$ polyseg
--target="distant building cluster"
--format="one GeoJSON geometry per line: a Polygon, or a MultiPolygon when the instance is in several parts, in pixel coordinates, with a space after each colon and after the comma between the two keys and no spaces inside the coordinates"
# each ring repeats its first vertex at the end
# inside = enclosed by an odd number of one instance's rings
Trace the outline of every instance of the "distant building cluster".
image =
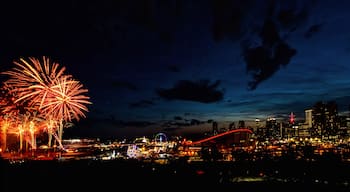
{"type": "MultiPolygon", "coordinates": [[[[323,102],[319,101],[311,108],[305,110],[305,121],[295,121],[295,116],[292,112],[288,121],[287,120],[278,122],[275,118],[269,116],[266,120],[265,126],[261,123],[259,119],[255,120],[256,125],[251,128],[260,140],[281,139],[297,137],[303,138],[314,137],[320,138],[324,140],[338,140],[348,138],[350,135],[350,115],[339,115],[338,110],[337,104],[333,101],[329,102],[323,102]]],[[[245,124],[240,122],[239,124],[245,124]]]]}

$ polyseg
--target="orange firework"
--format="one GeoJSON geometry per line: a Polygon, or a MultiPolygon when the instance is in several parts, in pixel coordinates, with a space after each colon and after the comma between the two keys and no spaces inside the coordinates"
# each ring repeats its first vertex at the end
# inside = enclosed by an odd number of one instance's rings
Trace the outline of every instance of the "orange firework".
{"type": "Polygon", "coordinates": [[[84,112],[88,112],[87,104],[91,104],[87,95],[83,95],[89,91],[83,88],[83,85],[79,81],[66,77],[62,77],[56,80],[54,85],[50,87],[50,91],[47,95],[47,98],[41,107],[42,112],[57,119],[61,119],[65,121],[71,122],[73,119],[80,120],[80,117],[86,117],[84,112]]]}
{"type": "MultiPolygon", "coordinates": [[[[22,102],[21,104],[13,102],[16,100],[16,91],[14,90],[6,84],[3,84],[3,87],[0,88],[1,93],[0,96],[0,119],[1,141],[2,144],[1,147],[4,151],[7,147],[7,134],[15,134],[19,135],[23,140],[23,136],[26,141],[30,143],[32,148],[36,148],[35,142],[34,137],[35,139],[35,134],[39,133],[44,129],[39,128],[39,123],[41,120],[38,115],[36,117],[37,112],[32,108],[28,107],[26,102],[22,102]],[[29,126],[29,120],[31,123],[32,127],[29,126]]],[[[22,139],[20,142],[22,148],[22,139]]]]}
{"type": "Polygon", "coordinates": [[[47,130],[49,130],[48,133],[57,136],[55,132],[57,129],[58,135],[57,139],[62,149],[63,147],[61,143],[63,129],[74,119],[78,120],[82,117],[85,117],[84,112],[88,112],[86,105],[91,103],[88,96],[83,95],[89,91],[83,88],[82,84],[78,81],[73,79],[71,75],[65,75],[65,67],[59,67],[59,64],[50,62],[49,59],[44,56],[41,61],[38,59],[30,57],[28,61],[21,58],[19,62],[13,62],[17,66],[9,71],[2,73],[10,76],[9,80],[5,81],[5,84],[11,87],[11,93],[16,95],[14,103],[19,104],[27,104],[40,113],[46,120],[58,122],[55,126],[59,128],[49,126],[47,130]]]}
{"type": "Polygon", "coordinates": [[[10,79],[5,82],[5,84],[13,88],[17,95],[15,103],[22,102],[28,102],[32,106],[37,106],[39,111],[44,113],[51,118],[58,119],[62,119],[66,121],[72,121],[72,119],[80,120],[80,117],[85,117],[84,112],[88,111],[86,104],[92,104],[88,101],[89,97],[84,95],[88,90],[83,88],[82,84],[78,81],[72,79],[70,75],[63,74],[67,68],[63,67],[59,68],[59,64],[55,63],[51,63],[49,59],[44,56],[42,62],[36,58],[30,57],[28,62],[21,58],[19,62],[13,62],[18,67],[16,67],[9,71],[2,73],[10,76],[10,79]]]}
{"type": "Polygon", "coordinates": [[[44,56],[43,57],[41,62],[38,58],[29,57],[29,61],[25,60],[22,58],[18,62],[14,60],[16,67],[9,71],[4,72],[2,73],[10,76],[10,78],[4,83],[11,87],[17,92],[17,99],[15,100],[15,104],[21,101],[29,101],[31,105],[38,104],[40,108],[46,97],[49,91],[49,87],[53,85],[54,81],[63,76],[67,76],[63,73],[66,71],[65,67],[60,68],[58,63],[51,63],[49,59],[44,56]]]}
{"type": "Polygon", "coordinates": [[[0,114],[1,116],[10,114],[14,115],[17,113],[19,113],[20,109],[23,108],[22,106],[15,103],[15,98],[13,93],[10,93],[10,87],[5,84],[0,88],[0,114]]]}

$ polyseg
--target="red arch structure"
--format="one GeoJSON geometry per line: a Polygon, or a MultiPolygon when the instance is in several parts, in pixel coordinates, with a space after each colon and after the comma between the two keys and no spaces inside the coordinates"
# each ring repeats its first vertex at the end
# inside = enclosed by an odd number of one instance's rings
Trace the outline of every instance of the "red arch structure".
{"type": "Polygon", "coordinates": [[[187,142],[186,145],[197,145],[202,143],[211,142],[224,137],[235,133],[241,133],[239,132],[251,134],[253,133],[250,129],[244,128],[239,128],[241,129],[236,129],[230,130],[222,133],[216,134],[218,135],[211,136],[207,138],[202,139],[197,141],[191,142],[187,142]]]}

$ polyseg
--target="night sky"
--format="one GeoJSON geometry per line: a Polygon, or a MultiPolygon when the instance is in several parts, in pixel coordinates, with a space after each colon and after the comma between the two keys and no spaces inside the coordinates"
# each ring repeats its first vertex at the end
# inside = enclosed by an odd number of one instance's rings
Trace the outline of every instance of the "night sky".
{"type": "Polygon", "coordinates": [[[164,132],[170,135],[192,132],[203,132],[205,128],[211,126],[211,121],[237,123],[239,119],[254,123],[255,118],[259,118],[263,121],[270,116],[282,120],[287,119],[292,111],[300,121],[304,118],[304,110],[310,108],[318,101],[337,101],[339,112],[347,112],[350,101],[350,10],[350,1],[286,0],[200,0],[141,0],[99,1],[94,2],[70,0],[37,2],[29,1],[10,1],[0,6],[1,35],[0,40],[0,72],[13,67],[12,61],[31,56],[40,57],[44,55],[66,67],[68,72],[86,87],[92,103],[85,119],[75,123],[74,127],[67,129],[65,137],[114,137],[119,138],[164,132]]]}

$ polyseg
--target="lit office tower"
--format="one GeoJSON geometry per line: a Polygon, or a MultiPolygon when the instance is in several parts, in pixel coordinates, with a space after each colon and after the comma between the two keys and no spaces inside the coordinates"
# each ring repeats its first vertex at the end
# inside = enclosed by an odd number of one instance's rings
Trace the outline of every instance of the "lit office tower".
{"type": "Polygon", "coordinates": [[[266,124],[266,137],[272,138],[270,137],[274,137],[273,138],[279,137],[280,131],[279,127],[275,118],[269,117],[268,119],[267,117],[266,124]]]}
{"type": "Polygon", "coordinates": [[[312,134],[316,136],[320,136],[325,137],[335,136],[338,132],[339,125],[338,118],[337,104],[333,101],[326,103],[319,101],[314,105],[312,113],[312,121],[313,129],[314,129],[312,134]]]}
{"type": "Polygon", "coordinates": [[[311,128],[312,126],[312,111],[314,110],[310,109],[306,109],[308,110],[305,110],[305,123],[307,126],[307,128],[311,128]]]}

